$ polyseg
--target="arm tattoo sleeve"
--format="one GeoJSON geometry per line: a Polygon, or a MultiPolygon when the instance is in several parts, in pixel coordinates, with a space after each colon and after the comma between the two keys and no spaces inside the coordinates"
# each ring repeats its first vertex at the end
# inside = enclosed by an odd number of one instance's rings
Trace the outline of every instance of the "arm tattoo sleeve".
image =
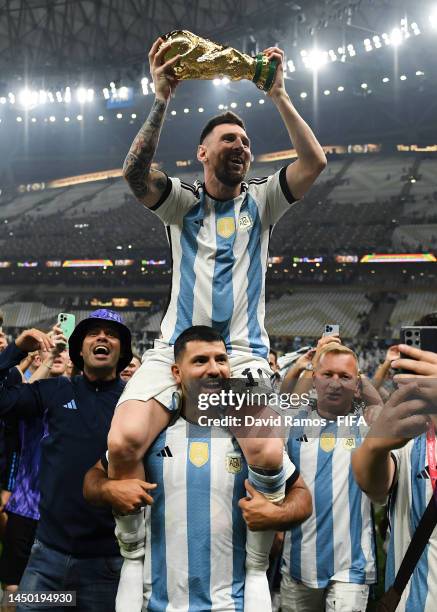
{"type": "MultiPolygon", "coordinates": [[[[136,197],[140,200],[144,199],[148,192],[148,182],[152,160],[156,150],[166,110],[166,102],[155,99],[148,117],[135,138],[131,146],[123,165],[123,174],[136,197]]],[[[158,189],[163,179],[158,179],[157,183],[158,189]]]]}

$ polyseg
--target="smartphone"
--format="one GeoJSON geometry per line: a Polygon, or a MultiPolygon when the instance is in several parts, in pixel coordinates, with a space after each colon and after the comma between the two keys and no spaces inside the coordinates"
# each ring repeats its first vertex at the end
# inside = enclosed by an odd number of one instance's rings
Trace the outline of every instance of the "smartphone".
{"type": "MultiPolygon", "coordinates": [[[[427,326],[407,326],[401,327],[400,334],[400,342],[409,346],[423,350],[437,353],[437,327],[427,326]]],[[[406,370],[399,370],[400,373],[412,373],[406,370]]],[[[411,359],[411,357],[401,354],[401,358],[403,357],[411,359]]]]}
{"type": "Polygon", "coordinates": [[[325,324],[324,329],[323,336],[340,335],[340,326],[336,324],[325,324]]]}
{"type": "Polygon", "coordinates": [[[75,327],[75,315],[67,313],[59,313],[57,319],[58,326],[60,327],[64,336],[66,337],[67,341],[70,337],[75,327]]]}

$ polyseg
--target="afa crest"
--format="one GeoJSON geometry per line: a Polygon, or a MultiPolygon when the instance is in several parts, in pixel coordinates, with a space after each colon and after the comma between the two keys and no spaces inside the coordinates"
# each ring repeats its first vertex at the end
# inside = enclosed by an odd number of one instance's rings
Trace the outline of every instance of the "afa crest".
{"type": "Polygon", "coordinates": [[[236,227],[235,226],[235,221],[234,217],[223,217],[218,219],[216,224],[217,230],[217,234],[223,238],[228,238],[232,236],[235,232],[236,227]]]}
{"type": "Polygon", "coordinates": [[[343,448],[346,450],[352,451],[353,450],[356,448],[356,441],[355,436],[350,436],[343,439],[343,448]]]}
{"type": "Polygon", "coordinates": [[[328,453],[334,450],[336,443],[336,438],[334,434],[335,433],[326,432],[321,434],[320,439],[320,447],[323,451],[328,453]]]}
{"type": "Polygon", "coordinates": [[[234,474],[239,474],[242,470],[242,460],[241,453],[236,452],[232,453],[228,453],[226,457],[226,469],[229,473],[234,474]]]}
{"type": "Polygon", "coordinates": [[[203,442],[191,442],[189,450],[189,459],[191,463],[195,466],[199,468],[206,464],[209,459],[209,447],[207,443],[203,442]]]}

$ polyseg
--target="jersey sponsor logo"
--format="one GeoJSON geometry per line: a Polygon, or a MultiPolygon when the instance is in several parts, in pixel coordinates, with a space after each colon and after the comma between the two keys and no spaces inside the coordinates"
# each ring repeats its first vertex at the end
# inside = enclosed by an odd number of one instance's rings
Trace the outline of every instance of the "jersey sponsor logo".
{"type": "Polygon", "coordinates": [[[354,436],[348,436],[350,437],[343,438],[342,443],[344,449],[347,450],[351,451],[355,449],[356,447],[356,440],[354,436]]]}
{"type": "Polygon", "coordinates": [[[247,230],[251,228],[253,224],[252,218],[251,218],[250,214],[246,213],[242,213],[239,217],[238,224],[239,230],[247,230]]]}
{"type": "Polygon", "coordinates": [[[335,448],[336,440],[334,433],[329,432],[325,432],[321,434],[320,439],[320,448],[325,452],[331,452],[335,448]]]}
{"type": "Polygon", "coordinates": [[[229,473],[234,474],[239,474],[242,470],[242,460],[241,453],[236,452],[232,452],[227,454],[226,459],[226,469],[229,473]]]}
{"type": "Polygon", "coordinates": [[[192,464],[197,467],[201,467],[207,463],[209,459],[209,447],[207,443],[203,442],[191,442],[189,452],[189,459],[192,464]]]}
{"type": "Polygon", "coordinates": [[[173,455],[169,447],[167,446],[166,446],[157,453],[156,454],[157,456],[166,457],[173,457],[173,455]]]}
{"type": "Polygon", "coordinates": [[[218,219],[216,224],[217,230],[218,235],[224,238],[228,238],[232,236],[235,232],[235,221],[234,217],[223,217],[218,219]]]}
{"type": "Polygon", "coordinates": [[[72,410],[77,410],[77,405],[76,407],[75,400],[73,399],[62,406],[64,407],[64,408],[72,410]]]}

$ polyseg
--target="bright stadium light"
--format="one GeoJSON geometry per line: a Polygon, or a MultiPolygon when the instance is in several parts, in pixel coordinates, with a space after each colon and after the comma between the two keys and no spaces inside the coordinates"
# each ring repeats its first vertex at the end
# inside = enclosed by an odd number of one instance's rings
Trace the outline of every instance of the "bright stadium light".
{"type": "Polygon", "coordinates": [[[362,82],[361,87],[363,90],[367,90],[368,89],[368,85],[367,83],[363,83],[362,82]]]}
{"type": "Polygon", "coordinates": [[[302,99],[306,99],[308,94],[305,92],[301,92],[300,96],[302,99]]]}
{"type": "Polygon", "coordinates": [[[252,105],[253,104],[249,101],[245,103],[245,106],[248,108],[250,108],[252,105]]]}
{"type": "Polygon", "coordinates": [[[383,83],[387,83],[390,82],[390,81],[389,77],[384,77],[382,80],[383,83]]]}
{"type": "Polygon", "coordinates": [[[87,98],[87,92],[85,88],[81,87],[77,89],[76,94],[77,99],[80,104],[82,104],[86,102],[87,98]]]}
{"type": "Polygon", "coordinates": [[[296,72],[295,71],[296,69],[293,60],[291,60],[291,59],[287,61],[287,68],[290,73],[296,72]]]}
{"type": "Polygon", "coordinates": [[[6,104],[7,100],[6,97],[2,96],[1,98],[0,96],[0,104],[6,104]]]}
{"type": "Polygon", "coordinates": [[[198,110],[199,113],[203,113],[204,112],[204,108],[203,107],[199,107],[198,110]]]}
{"type": "Polygon", "coordinates": [[[141,84],[142,90],[143,95],[148,95],[148,85],[149,81],[147,77],[143,77],[141,80],[141,84]]]}
{"type": "Polygon", "coordinates": [[[102,92],[105,100],[108,100],[110,97],[109,89],[107,88],[103,88],[102,92]]]}
{"type": "Polygon", "coordinates": [[[225,85],[230,83],[230,79],[228,77],[224,76],[221,80],[222,84],[224,84],[225,85]]]}
{"type": "Polygon", "coordinates": [[[400,78],[401,81],[405,81],[407,80],[407,76],[405,75],[401,75],[400,78]]]}
{"type": "Polygon", "coordinates": [[[437,9],[435,9],[431,15],[429,17],[429,21],[432,27],[436,29],[437,29],[437,9]]]}
{"type": "Polygon", "coordinates": [[[344,88],[345,89],[343,86],[339,86],[338,88],[338,92],[344,92],[344,88]]]}
{"type": "Polygon", "coordinates": [[[48,99],[50,103],[54,103],[55,99],[54,101],[54,97],[52,93],[53,92],[48,91],[47,94],[48,99]]]}
{"type": "Polygon", "coordinates": [[[17,122],[21,123],[23,120],[21,116],[17,116],[16,119],[17,122]]]}
{"type": "Polygon", "coordinates": [[[11,92],[9,92],[8,95],[8,99],[10,104],[15,104],[15,95],[11,92]]]}
{"type": "Polygon", "coordinates": [[[71,90],[69,86],[65,87],[64,100],[66,103],[70,103],[71,101],[71,90]]]}
{"type": "Polygon", "coordinates": [[[389,35],[387,33],[383,33],[382,36],[382,38],[384,42],[386,45],[390,45],[391,44],[391,40],[389,35]]]}
{"type": "Polygon", "coordinates": [[[230,105],[231,108],[235,108],[237,107],[237,103],[236,102],[232,102],[230,105]]]}
{"type": "Polygon", "coordinates": [[[64,118],[64,122],[66,122],[66,123],[70,122],[70,118],[67,116],[65,117],[64,118]]]}
{"type": "Polygon", "coordinates": [[[224,109],[224,105],[223,104],[219,104],[218,107],[219,110],[223,110],[224,109]]]}
{"type": "Polygon", "coordinates": [[[119,99],[123,100],[127,100],[129,96],[129,91],[127,87],[123,86],[118,91],[118,95],[119,99]]]}
{"type": "Polygon", "coordinates": [[[99,115],[98,118],[99,121],[103,121],[104,120],[104,116],[103,115],[99,115]]]}
{"type": "Polygon", "coordinates": [[[391,33],[390,38],[391,42],[394,46],[398,46],[402,44],[403,40],[403,35],[400,29],[398,28],[394,28],[391,33]]]}
{"type": "Polygon", "coordinates": [[[56,117],[52,115],[49,117],[49,121],[53,123],[54,122],[56,121],[56,117]]]}
{"type": "Polygon", "coordinates": [[[420,70],[416,71],[416,76],[424,76],[424,72],[420,70]]]}
{"type": "Polygon", "coordinates": [[[117,113],[116,116],[117,119],[122,119],[123,116],[122,113],[117,113]]]}
{"type": "Polygon", "coordinates": [[[177,113],[177,111],[176,110],[172,110],[171,113],[171,115],[175,116],[177,113]]]}
{"type": "Polygon", "coordinates": [[[328,52],[328,53],[330,60],[334,62],[337,61],[338,58],[334,50],[332,49],[331,48],[328,52]]]}
{"type": "Polygon", "coordinates": [[[325,91],[324,89],[324,94],[325,96],[329,96],[331,93],[332,92],[328,89],[326,89],[325,91]]]}
{"type": "Polygon", "coordinates": [[[317,71],[323,67],[327,63],[328,59],[328,54],[326,51],[322,51],[315,48],[305,55],[302,55],[303,62],[307,69],[314,71],[317,71]]]}
{"type": "Polygon", "coordinates": [[[79,114],[80,115],[76,115],[78,116],[76,117],[78,121],[82,121],[83,119],[83,115],[79,114]]]}
{"type": "Polygon", "coordinates": [[[56,98],[59,103],[61,103],[63,100],[62,93],[60,91],[56,91],[56,98]]]}
{"type": "Polygon", "coordinates": [[[189,108],[184,108],[183,112],[186,114],[190,113],[189,112],[189,108]]]}
{"type": "Polygon", "coordinates": [[[132,119],[136,119],[137,117],[136,113],[132,113],[131,116],[132,119]]]}
{"type": "Polygon", "coordinates": [[[212,80],[214,86],[219,86],[221,83],[221,79],[217,78],[214,78],[213,81],[212,80]]]}
{"type": "Polygon", "coordinates": [[[36,123],[37,121],[38,120],[34,117],[32,117],[31,120],[32,123],[36,123]]]}
{"type": "Polygon", "coordinates": [[[372,38],[375,48],[377,48],[377,49],[382,47],[382,45],[380,37],[377,35],[376,35],[372,38]]]}
{"type": "Polygon", "coordinates": [[[414,21],[411,25],[411,28],[413,32],[413,34],[417,36],[421,34],[421,31],[417,23],[415,22],[414,21]]]}
{"type": "Polygon", "coordinates": [[[26,89],[22,89],[18,96],[18,101],[21,106],[26,109],[30,109],[38,104],[38,92],[26,89]]]}

